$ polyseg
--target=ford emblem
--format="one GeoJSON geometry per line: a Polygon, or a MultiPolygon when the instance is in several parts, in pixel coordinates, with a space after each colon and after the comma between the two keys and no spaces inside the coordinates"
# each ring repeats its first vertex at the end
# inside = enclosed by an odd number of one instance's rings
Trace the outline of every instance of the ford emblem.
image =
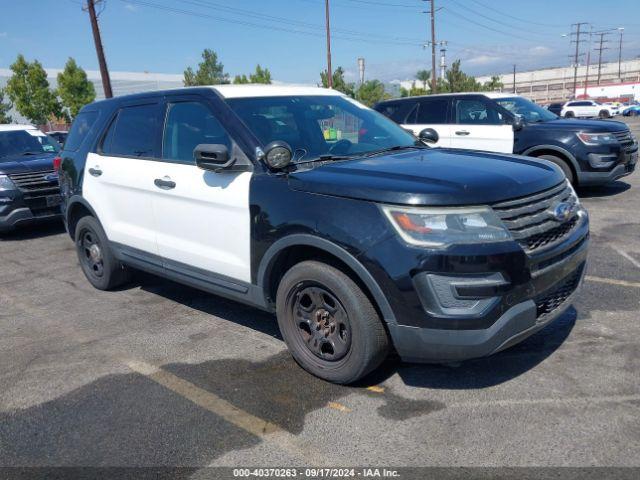
{"type": "Polygon", "coordinates": [[[569,219],[573,215],[574,211],[574,205],[570,203],[566,202],[560,202],[554,206],[550,212],[551,216],[558,222],[563,222],[569,219]]]}
{"type": "Polygon", "coordinates": [[[56,173],[51,173],[44,176],[44,180],[51,182],[57,181],[58,179],[58,174],[56,173]]]}

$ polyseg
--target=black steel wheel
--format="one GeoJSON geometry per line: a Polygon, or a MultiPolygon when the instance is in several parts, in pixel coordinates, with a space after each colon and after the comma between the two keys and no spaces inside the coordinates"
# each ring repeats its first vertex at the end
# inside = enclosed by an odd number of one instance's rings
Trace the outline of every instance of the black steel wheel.
{"type": "Polygon", "coordinates": [[[95,288],[102,290],[108,290],[116,287],[129,280],[129,271],[114,257],[105,233],[100,224],[94,217],[87,216],[80,219],[76,226],[75,233],[76,249],[80,265],[86,277],[95,288]]]}
{"type": "Polygon", "coordinates": [[[303,261],[290,268],[282,278],[278,287],[276,303],[278,321],[282,335],[294,359],[305,369],[316,376],[335,383],[346,384],[355,382],[377,367],[386,357],[389,347],[389,342],[385,328],[376,310],[365,293],[348,275],[333,266],[317,261],[303,261]]]}

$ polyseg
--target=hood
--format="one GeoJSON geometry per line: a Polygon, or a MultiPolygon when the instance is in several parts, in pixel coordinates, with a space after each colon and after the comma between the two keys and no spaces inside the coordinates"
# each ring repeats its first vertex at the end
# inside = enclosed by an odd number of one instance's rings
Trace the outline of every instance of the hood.
{"type": "Polygon", "coordinates": [[[42,153],[44,154],[24,157],[15,157],[8,159],[0,159],[0,173],[6,174],[38,172],[48,170],[53,170],[53,159],[56,155],[56,153],[42,153]]]}
{"type": "Polygon", "coordinates": [[[628,126],[624,123],[616,121],[604,120],[581,120],[560,118],[558,119],[545,122],[533,123],[527,123],[525,128],[544,129],[549,129],[579,132],[577,131],[592,132],[609,132],[624,131],[628,130],[628,126]]]}
{"type": "Polygon", "coordinates": [[[465,150],[441,149],[437,148],[408,151],[362,159],[323,164],[310,170],[295,172],[289,175],[290,185],[293,189],[326,195],[339,196],[385,203],[416,205],[470,205],[489,204],[532,194],[553,187],[562,181],[564,176],[560,169],[548,162],[521,156],[487,153],[465,150]]]}

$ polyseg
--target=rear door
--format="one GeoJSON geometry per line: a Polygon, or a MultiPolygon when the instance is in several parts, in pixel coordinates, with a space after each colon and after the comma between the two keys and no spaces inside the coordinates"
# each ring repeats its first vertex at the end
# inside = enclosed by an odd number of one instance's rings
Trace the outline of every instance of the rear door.
{"type": "Polygon", "coordinates": [[[157,238],[159,252],[167,269],[198,277],[204,276],[211,281],[207,274],[250,282],[250,231],[249,186],[252,173],[225,171],[218,173],[201,169],[196,166],[193,153],[195,147],[200,144],[222,144],[226,146],[231,156],[245,155],[232,139],[217,117],[212,103],[197,94],[166,97],[161,161],[155,162],[153,178],[162,182],[154,188],[153,206],[157,223],[157,238]]]}
{"type": "Polygon", "coordinates": [[[507,153],[512,153],[514,145],[514,135],[512,127],[507,121],[505,114],[495,103],[483,96],[461,95],[453,99],[452,106],[452,115],[453,121],[451,139],[451,147],[456,148],[480,150],[507,153]]]}
{"type": "Polygon", "coordinates": [[[439,139],[433,146],[443,147],[447,147],[451,146],[451,126],[449,120],[450,97],[443,97],[421,98],[418,99],[416,107],[410,112],[402,126],[413,131],[416,136],[423,130],[427,128],[431,128],[437,132],[439,139]]]}
{"type": "Polygon", "coordinates": [[[95,211],[110,241],[118,243],[153,254],[157,254],[157,249],[152,201],[152,197],[155,192],[154,179],[154,169],[160,150],[160,127],[161,101],[157,99],[150,99],[126,104],[117,111],[100,143],[96,153],[89,153],[86,161],[83,184],[83,194],[95,211]]]}

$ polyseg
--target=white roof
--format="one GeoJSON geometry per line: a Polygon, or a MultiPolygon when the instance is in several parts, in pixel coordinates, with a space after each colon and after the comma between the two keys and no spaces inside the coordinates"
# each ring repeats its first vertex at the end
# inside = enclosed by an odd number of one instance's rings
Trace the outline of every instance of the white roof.
{"type": "Polygon", "coordinates": [[[27,124],[0,124],[0,131],[7,131],[28,130],[38,130],[35,126],[27,124]]]}
{"type": "Polygon", "coordinates": [[[317,87],[285,85],[249,84],[242,85],[219,85],[211,86],[225,98],[269,97],[278,96],[340,96],[344,94],[336,90],[328,89],[317,87]]]}

